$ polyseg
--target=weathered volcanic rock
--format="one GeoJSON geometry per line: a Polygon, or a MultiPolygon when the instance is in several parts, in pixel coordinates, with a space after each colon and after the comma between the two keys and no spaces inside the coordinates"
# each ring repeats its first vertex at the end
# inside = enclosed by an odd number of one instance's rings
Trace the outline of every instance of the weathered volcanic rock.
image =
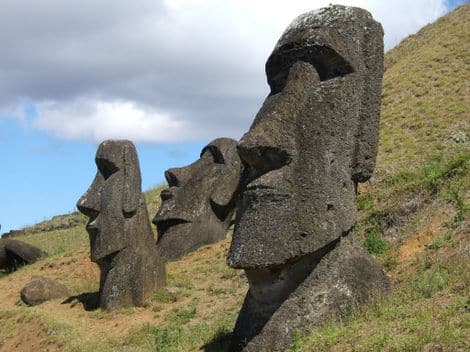
{"type": "Polygon", "coordinates": [[[161,193],[162,205],[153,221],[157,225],[158,235],[157,247],[160,254],[167,260],[175,260],[202,246],[220,241],[225,238],[233,215],[242,168],[241,162],[236,150],[237,141],[227,138],[220,138],[213,141],[203,148],[200,158],[195,162],[185,167],[168,169],[165,173],[169,188],[161,193]]]}
{"type": "Polygon", "coordinates": [[[16,270],[21,266],[33,263],[42,257],[47,256],[47,253],[43,251],[36,247],[24,242],[16,240],[10,239],[0,239],[0,269],[5,270],[11,272],[16,270]]]}
{"type": "Polygon", "coordinates": [[[101,271],[100,286],[100,307],[108,309],[112,309],[129,305],[141,306],[146,298],[157,288],[164,285],[166,279],[164,263],[158,254],[155,245],[144,197],[141,191],[141,178],[139,164],[135,148],[131,141],[121,141],[109,140],[101,143],[96,154],[97,174],[92,184],[85,194],[81,197],[77,204],[79,210],[90,218],[87,228],[90,237],[91,259],[99,265],[101,271]]]}
{"type": "Polygon", "coordinates": [[[383,33],[381,25],[375,21],[367,11],[357,8],[333,5],[323,9],[301,15],[286,29],[265,65],[271,91],[249,130],[239,142],[238,152],[247,170],[248,179],[238,208],[235,230],[227,261],[231,267],[245,269],[250,287],[235,330],[232,351],[239,351],[245,347],[251,351],[284,351],[291,341],[291,328],[303,330],[330,314],[329,310],[336,312],[346,311],[354,300],[365,297],[372,291],[387,291],[388,278],[369,256],[350,243],[351,257],[340,255],[334,260],[328,258],[345,246],[340,238],[350,236],[356,221],[356,184],[370,178],[375,165],[379,133],[379,115],[383,66],[383,33]],[[326,288],[324,305],[310,299],[326,288]],[[350,266],[351,282],[335,270],[346,269],[350,266]],[[368,282],[362,282],[362,274],[367,274],[368,282]],[[370,264],[370,273],[363,267],[370,264]],[[336,284],[344,288],[334,290],[336,284]]]}
{"type": "Polygon", "coordinates": [[[34,279],[34,280],[24,286],[20,293],[20,296],[23,302],[31,306],[37,305],[46,301],[53,299],[60,298],[64,298],[69,295],[69,291],[67,287],[56,280],[50,278],[44,277],[34,279]]]}
{"type": "Polygon", "coordinates": [[[326,321],[337,318],[345,319],[355,304],[367,302],[371,295],[376,294],[382,295],[390,290],[389,279],[383,270],[360,245],[356,244],[351,234],[333,243],[321,251],[305,257],[292,264],[276,269],[252,269],[247,271],[250,288],[240,313],[232,340],[231,351],[270,352],[281,352],[289,350],[294,334],[304,334],[319,326],[326,321]],[[294,276],[294,279],[288,279],[291,286],[285,284],[286,276],[294,276]]]}

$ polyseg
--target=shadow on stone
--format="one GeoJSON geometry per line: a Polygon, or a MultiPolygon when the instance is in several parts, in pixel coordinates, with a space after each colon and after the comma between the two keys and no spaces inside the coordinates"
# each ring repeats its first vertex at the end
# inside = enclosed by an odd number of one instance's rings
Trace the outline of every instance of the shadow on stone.
{"type": "Polygon", "coordinates": [[[88,293],[83,293],[78,295],[72,296],[63,301],[62,304],[71,304],[71,307],[74,307],[76,304],[81,303],[86,311],[93,311],[99,308],[99,292],[86,292],[88,293]]]}

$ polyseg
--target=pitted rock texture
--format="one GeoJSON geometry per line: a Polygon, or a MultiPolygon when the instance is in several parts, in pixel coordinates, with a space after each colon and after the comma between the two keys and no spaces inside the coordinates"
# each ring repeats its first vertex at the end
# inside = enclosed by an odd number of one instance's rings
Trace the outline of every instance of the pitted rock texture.
{"type": "Polygon", "coordinates": [[[10,272],[17,270],[20,266],[31,264],[43,257],[47,256],[47,253],[36,247],[24,242],[6,238],[8,239],[0,239],[0,269],[5,271],[10,272]]]}
{"type": "MultiPolygon", "coordinates": [[[[324,257],[334,250],[343,236],[350,236],[356,221],[356,184],[369,179],[374,169],[379,137],[379,115],[383,66],[383,29],[368,12],[358,8],[333,5],[326,8],[299,16],[286,30],[276,45],[266,64],[266,73],[271,90],[249,131],[240,139],[237,149],[246,169],[243,192],[238,207],[234,234],[227,260],[230,267],[245,269],[250,287],[234,333],[233,351],[237,351],[256,340],[256,348],[248,350],[269,350],[288,345],[292,335],[281,332],[290,330],[290,326],[305,329],[314,321],[323,319],[323,306],[310,304],[291,322],[289,315],[289,300],[297,294],[306,302],[317,288],[325,284],[334,284],[327,275],[320,275],[313,286],[301,289],[317,270],[324,257]],[[279,335],[272,339],[259,336],[277,315],[285,310],[285,319],[276,323],[279,335]],[[262,303],[269,296],[267,304],[262,303]]],[[[367,260],[374,264],[369,285],[338,281],[344,294],[330,292],[332,310],[342,311],[342,301],[346,308],[366,290],[377,287],[379,291],[386,291],[388,279],[366,253],[358,252],[355,257],[360,261],[367,260]]],[[[347,258],[340,258],[330,265],[342,267],[347,258]]],[[[359,263],[355,270],[364,271],[359,263]]]]}
{"type": "Polygon", "coordinates": [[[23,287],[20,293],[21,300],[26,304],[30,306],[34,306],[49,300],[59,298],[64,298],[69,295],[69,291],[67,287],[56,280],[49,278],[45,277],[41,277],[33,280],[23,287]]]}
{"type": "MultiPolygon", "coordinates": [[[[379,114],[383,60],[382,28],[366,11],[355,8],[347,8],[337,5],[321,11],[328,20],[315,22],[296,20],[305,23],[306,28],[295,26],[296,31],[287,30],[276,46],[266,65],[271,92],[256,117],[248,133],[243,136],[238,147],[240,156],[257,175],[244,192],[236,231],[228,259],[230,266],[241,268],[283,264],[292,258],[311,253],[337,239],[354,225],[356,218],[355,183],[369,179],[374,167],[378,142],[379,114]],[[342,16],[333,21],[327,14],[331,11],[342,16]],[[322,79],[322,70],[329,71],[322,79]]],[[[300,17],[310,18],[308,14],[300,17]]]]}
{"type": "Polygon", "coordinates": [[[86,228],[90,236],[91,260],[97,263],[101,270],[99,298],[101,308],[113,309],[125,306],[142,306],[145,300],[155,289],[164,285],[166,278],[164,262],[157,252],[155,245],[144,196],[141,190],[141,177],[138,159],[136,150],[132,142],[124,140],[108,140],[99,145],[96,156],[97,174],[91,186],[78,202],[77,207],[81,212],[90,218],[86,228]]]}
{"type": "Polygon", "coordinates": [[[236,149],[237,141],[227,138],[219,138],[206,145],[201,152],[200,159],[185,167],[168,169],[165,173],[169,188],[161,193],[162,205],[153,221],[157,227],[158,235],[157,248],[162,257],[169,261],[178,259],[201,246],[217,242],[225,238],[234,212],[242,169],[242,165],[236,149]]]}
{"type": "MultiPolygon", "coordinates": [[[[300,333],[305,334],[329,320],[336,318],[345,319],[352,308],[355,304],[367,302],[371,295],[377,294],[382,295],[390,290],[390,281],[383,270],[360,245],[354,242],[353,234],[350,234],[333,243],[324,256],[316,254],[302,259],[300,263],[308,273],[307,277],[293,290],[285,294],[283,299],[279,299],[279,291],[272,291],[271,295],[265,290],[259,290],[263,285],[259,282],[252,288],[253,275],[247,271],[248,278],[250,282],[250,290],[247,295],[240,313],[232,340],[231,351],[258,352],[281,352],[289,350],[294,334],[300,333]]],[[[274,275],[281,271],[292,275],[292,268],[300,264],[292,263],[289,268],[284,268],[280,270],[272,269],[269,286],[284,284],[282,274],[273,279],[274,275]]]]}

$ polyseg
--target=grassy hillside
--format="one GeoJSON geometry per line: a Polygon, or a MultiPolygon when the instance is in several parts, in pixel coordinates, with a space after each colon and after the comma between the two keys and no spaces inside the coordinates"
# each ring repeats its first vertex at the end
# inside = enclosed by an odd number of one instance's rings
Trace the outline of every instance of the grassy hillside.
{"type": "MultiPolygon", "coordinates": [[[[308,336],[299,336],[292,347],[293,351],[420,351],[428,344],[438,344],[446,351],[470,350],[470,268],[469,215],[470,181],[469,167],[470,75],[470,5],[465,5],[408,38],[386,55],[386,70],[384,80],[380,152],[376,173],[371,181],[361,186],[358,199],[359,215],[357,235],[367,248],[385,267],[393,282],[393,292],[389,297],[375,300],[370,307],[357,307],[348,321],[330,323],[308,336]]],[[[86,311],[78,301],[66,304],[56,300],[34,307],[25,307],[19,299],[19,290],[33,277],[41,275],[53,277],[69,286],[75,295],[97,291],[99,270],[88,258],[89,245],[83,218],[75,212],[26,229],[21,239],[45,249],[52,256],[0,279],[0,351],[223,351],[247,288],[246,279],[242,272],[229,269],[224,262],[230,239],[212,246],[207,246],[168,266],[169,288],[156,292],[144,308],[130,308],[111,313],[98,310],[86,311]]],[[[155,214],[159,200],[159,188],[146,193],[151,215],[155,214]]]]}

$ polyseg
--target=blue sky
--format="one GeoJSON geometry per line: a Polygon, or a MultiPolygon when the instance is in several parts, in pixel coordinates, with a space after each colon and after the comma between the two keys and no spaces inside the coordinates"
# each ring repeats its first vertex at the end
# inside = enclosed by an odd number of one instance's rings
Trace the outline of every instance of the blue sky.
{"type": "MultiPolygon", "coordinates": [[[[96,150],[96,145],[88,142],[74,141],[64,141],[27,127],[12,119],[0,119],[0,147],[2,151],[1,202],[1,217],[2,232],[20,228],[25,225],[32,224],[62,213],[66,213],[75,210],[75,203],[91,182],[96,172],[94,157],[96,150]]],[[[163,172],[171,166],[188,164],[197,158],[205,142],[171,143],[160,144],[138,143],[137,146],[143,178],[143,189],[148,189],[164,182],[163,172]]]]}
{"type": "MultiPolygon", "coordinates": [[[[221,5],[217,0],[143,0],[135,4],[124,0],[104,1],[83,0],[75,4],[58,0],[31,1],[30,7],[13,0],[4,0],[0,14],[0,40],[4,45],[0,59],[0,163],[0,233],[26,226],[74,210],[76,201],[89,185],[96,171],[94,157],[98,143],[106,138],[127,138],[136,142],[141,165],[144,190],[164,182],[163,171],[171,167],[183,166],[197,159],[201,148],[214,138],[224,136],[238,139],[248,128],[267,92],[264,74],[264,63],[281,32],[295,16],[308,10],[328,5],[330,0],[289,1],[286,5],[266,1],[227,0],[221,5]]],[[[386,47],[391,48],[400,40],[466,0],[428,0],[383,2],[378,0],[348,0],[341,2],[367,8],[384,26],[386,47]]]]}

